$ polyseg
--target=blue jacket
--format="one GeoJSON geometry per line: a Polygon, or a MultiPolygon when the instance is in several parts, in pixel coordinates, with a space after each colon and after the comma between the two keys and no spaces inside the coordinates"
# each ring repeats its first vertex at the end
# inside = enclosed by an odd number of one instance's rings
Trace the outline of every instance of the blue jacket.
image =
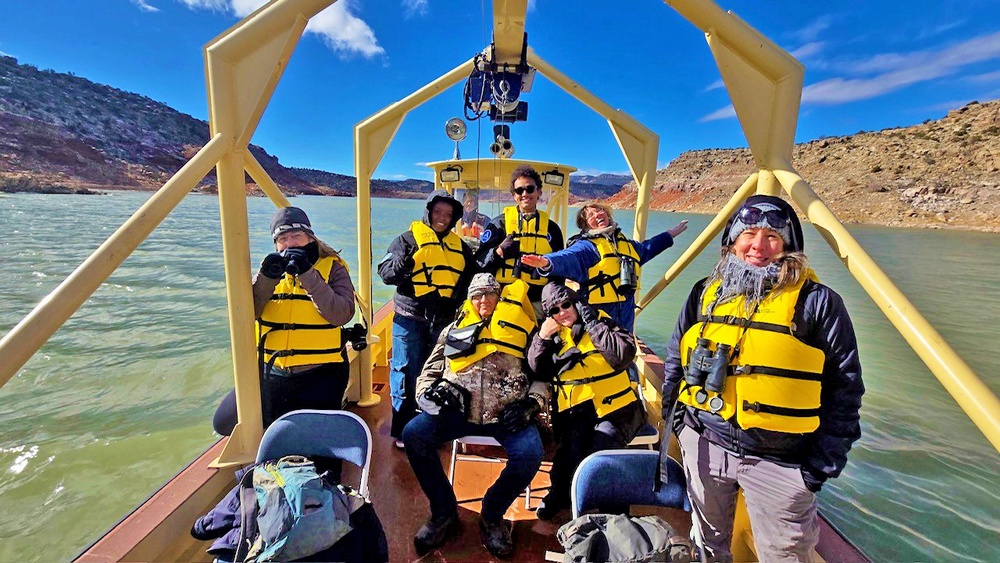
{"type": "MultiPolygon", "coordinates": [[[[681,422],[695,429],[704,438],[737,455],[750,455],[769,460],[800,465],[808,485],[817,488],[825,479],[837,477],[846,465],[848,451],[861,434],[859,409],[864,391],[856,337],[851,320],[841,297],[826,285],[806,280],[795,308],[793,336],[825,353],[818,429],[809,434],[800,435],[757,429],[744,430],[712,413],[678,404],[674,422],[676,431],[681,422]]],[[[695,284],[679,317],[669,346],[664,368],[665,373],[662,395],[663,416],[666,420],[675,401],[683,372],[679,355],[681,337],[697,321],[700,298],[707,282],[706,278],[695,284]]]]}
{"type": "MultiPolygon", "coordinates": [[[[600,255],[595,244],[584,238],[573,237],[566,249],[545,255],[551,264],[548,270],[541,271],[542,275],[561,277],[576,281],[585,289],[588,276],[588,270],[600,261],[600,255]]],[[[595,305],[600,309],[607,313],[617,324],[630,332],[634,332],[635,312],[634,292],[629,292],[624,302],[595,305]]],[[[666,231],[641,242],[632,241],[640,258],[640,265],[643,265],[673,245],[673,237],[666,231]]]]}

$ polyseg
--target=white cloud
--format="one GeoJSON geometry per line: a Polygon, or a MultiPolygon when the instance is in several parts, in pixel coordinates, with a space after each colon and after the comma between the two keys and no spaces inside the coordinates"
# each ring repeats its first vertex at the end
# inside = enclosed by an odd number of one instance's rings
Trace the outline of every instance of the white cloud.
{"type": "Polygon", "coordinates": [[[415,15],[424,16],[427,12],[428,0],[402,0],[402,4],[404,9],[404,13],[405,17],[411,17],[415,15]]]}
{"type": "Polygon", "coordinates": [[[792,32],[789,34],[803,42],[810,42],[816,39],[820,34],[831,26],[833,19],[831,16],[821,16],[805,27],[792,32]]]}
{"type": "Polygon", "coordinates": [[[996,81],[1000,81],[1000,70],[991,72],[967,77],[967,80],[974,83],[987,83],[996,81]]]}
{"type": "Polygon", "coordinates": [[[144,0],[130,0],[133,4],[145,12],[149,12],[153,13],[161,11],[159,9],[149,4],[144,0]]]}
{"type": "MultiPolygon", "coordinates": [[[[956,74],[965,66],[991,60],[1000,59],[1000,31],[967,40],[939,50],[927,50],[908,53],[885,53],[840,65],[842,71],[849,75],[859,75],[874,74],[874,76],[858,78],[839,76],[808,85],[803,89],[802,104],[834,105],[877,97],[916,84],[956,74]]],[[[735,111],[731,105],[715,111],[701,118],[698,122],[704,122],[735,117],[735,111]]],[[[974,81],[981,80],[985,82],[1000,78],[1000,72],[992,72],[968,78],[974,81]]]]}
{"type": "MultiPolygon", "coordinates": [[[[380,46],[374,33],[367,23],[353,14],[350,8],[353,0],[339,0],[310,19],[305,32],[319,35],[327,46],[342,56],[358,54],[370,59],[385,53],[384,49],[380,46]]],[[[266,3],[266,0],[178,0],[192,9],[206,9],[227,12],[241,18],[251,13],[266,3]]],[[[426,3],[426,0],[403,0],[414,4],[426,3]]]]}
{"type": "Polygon", "coordinates": [[[725,87],[723,80],[721,78],[704,88],[703,92],[707,92],[725,87]]]}
{"type": "Polygon", "coordinates": [[[736,117],[735,108],[731,105],[723,107],[697,120],[702,123],[716,120],[725,119],[736,117]]]}
{"type": "Polygon", "coordinates": [[[822,51],[825,46],[825,42],[819,41],[813,41],[805,44],[790,52],[790,55],[799,60],[805,59],[822,51]]]}
{"type": "Polygon", "coordinates": [[[907,86],[955,74],[964,66],[1000,58],[1000,32],[977,37],[938,51],[930,50],[902,54],[898,53],[882,54],[854,63],[851,68],[855,74],[880,73],[870,78],[851,78],[837,77],[815,83],[804,88],[802,103],[835,104],[871,98],[898,90],[907,86]]]}

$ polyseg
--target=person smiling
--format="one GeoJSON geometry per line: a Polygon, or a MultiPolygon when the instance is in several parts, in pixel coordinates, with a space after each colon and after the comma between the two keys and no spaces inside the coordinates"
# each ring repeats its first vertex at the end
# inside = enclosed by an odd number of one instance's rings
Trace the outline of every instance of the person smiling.
{"type": "Polygon", "coordinates": [[[664,420],[671,421],[682,451],[688,491],[707,561],[732,561],[730,546],[738,491],[743,490],[760,561],[809,561],[819,536],[816,495],[826,480],[838,476],[846,465],[848,451],[861,434],[859,410],[864,389],[854,327],[840,295],[818,281],[803,252],[802,226],[790,205],[776,196],[753,195],[732,215],[722,235],[722,256],[711,276],[695,284],[680,315],[668,349],[662,393],[664,420]]]}
{"type": "Polygon", "coordinates": [[[540,301],[542,288],[548,280],[539,275],[534,268],[526,265],[522,260],[523,256],[543,254],[563,249],[564,245],[563,233],[557,224],[551,220],[546,212],[536,208],[541,194],[542,181],[539,173],[527,164],[516,168],[511,174],[510,191],[517,205],[504,208],[502,214],[493,219],[482,234],[476,258],[481,271],[495,274],[497,280],[504,286],[519,278],[529,285],[529,297],[541,319],[540,301]]]}
{"type": "Polygon", "coordinates": [[[392,399],[392,420],[390,433],[395,439],[395,447],[402,448],[402,430],[417,412],[415,389],[416,380],[440,332],[454,317],[465,296],[474,268],[471,248],[452,230],[462,216],[463,206],[445,190],[437,190],[428,196],[422,220],[412,222],[409,229],[390,243],[387,253],[378,264],[378,272],[385,285],[397,286],[393,301],[394,312],[392,330],[393,354],[390,366],[390,391],[392,399]]]}
{"type": "Polygon", "coordinates": [[[572,280],[580,284],[582,296],[591,304],[605,312],[619,325],[630,331],[634,331],[635,308],[635,294],[638,289],[642,266],[673,245],[674,238],[687,229],[687,221],[682,221],[666,231],[641,242],[627,238],[613,218],[611,208],[603,203],[592,202],[584,205],[578,212],[576,222],[581,232],[570,239],[566,249],[541,256],[523,256],[522,263],[537,269],[540,274],[557,280],[563,278],[572,280]]]}

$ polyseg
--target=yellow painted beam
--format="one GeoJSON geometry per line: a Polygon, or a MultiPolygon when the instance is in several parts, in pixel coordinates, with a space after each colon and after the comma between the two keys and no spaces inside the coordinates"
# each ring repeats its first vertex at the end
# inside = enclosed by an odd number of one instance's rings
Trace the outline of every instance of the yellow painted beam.
{"type": "Polygon", "coordinates": [[[524,39],[527,5],[527,0],[494,0],[493,5],[493,39],[495,46],[494,53],[495,61],[500,64],[519,64],[524,39]]]}
{"type": "MultiPolygon", "coordinates": [[[[360,313],[365,320],[365,324],[370,327],[372,322],[372,284],[371,273],[372,253],[370,232],[371,206],[371,177],[407,113],[467,77],[472,71],[474,61],[470,59],[401,100],[383,109],[355,126],[355,171],[357,182],[358,248],[359,269],[357,290],[361,301],[360,313]]],[[[371,391],[372,364],[370,347],[360,353],[359,406],[372,406],[378,404],[380,397],[371,391]]]]}
{"type": "Polygon", "coordinates": [[[772,171],[782,186],[864,289],[904,338],[995,448],[1000,452],[1000,401],[948,344],[883,272],[819,197],[787,162],[785,168],[772,171]]]}
{"type": "Polygon", "coordinates": [[[725,226],[729,218],[735,211],[757,188],[759,175],[755,171],[743,184],[723,207],[720,211],[677,260],[671,266],[660,280],[642,296],[637,305],[637,314],[641,313],[649,303],[653,301],[708,245],[713,243],[718,244],[718,237],[725,226]]]}
{"type": "Polygon", "coordinates": [[[243,152],[244,167],[249,174],[262,190],[277,207],[290,207],[291,204],[273,180],[259,163],[249,150],[243,152]]]}
{"type": "Polygon", "coordinates": [[[6,383],[24,364],[70,317],[162,221],[215,165],[220,156],[229,148],[225,138],[216,135],[93,253],[0,340],[0,386],[6,383]]]}

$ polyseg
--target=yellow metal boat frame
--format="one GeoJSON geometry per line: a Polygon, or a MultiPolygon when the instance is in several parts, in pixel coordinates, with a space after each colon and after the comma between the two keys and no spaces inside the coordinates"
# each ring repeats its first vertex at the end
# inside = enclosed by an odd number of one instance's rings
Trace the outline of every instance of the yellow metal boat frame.
{"type": "MultiPolygon", "coordinates": [[[[204,46],[211,137],[207,144],[72,273],[0,341],[0,386],[9,380],[214,166],[217,173],[234,378],[240,421],[217,464],[225,465],[251,462],[262,434],[251,287],[247,273],[251,271],[244,172],[248,173],[278,206],[290,205],[247,148],[249,142],[309,19],[333,3],[329,0],[272,0],[204,46]]],[[[787,194],[821,234],[856,279],[995,448],[1000,449],[1000,402],[879,268],[790,163],[805,70],[800,63],[733,14],[725,12],[710,0],[665,0],[667,4],[705,33],[758,167],[658,283],[640,299],[641,311],[719,234],[728,216],[752,193],[787,194]]],[[[659,137],[625,113],[612,108],[528,49],[527,63],[607,120],[639,187],[633,237],[644,239],[650,198],[655,179],[659,137]]],[[[406,114],[470,74],[474,62],[470,60],[355,126],[355,160],[359,233],[370,232],[370,184],[372,175],[406,114]]],[[[494,54],[498,62],[518,62],[521,51],[527,0],[494,0],[494,54]]],[[[378,402],[371,389],[371,363],[386,360],[388,328],[375,326],[373,332],[382,342],[352,355],[350,398],[363,406],[378,402]]],[[[357,281],[361,314],[371,322],[371,238],[359,235],[357,281]]]]}

